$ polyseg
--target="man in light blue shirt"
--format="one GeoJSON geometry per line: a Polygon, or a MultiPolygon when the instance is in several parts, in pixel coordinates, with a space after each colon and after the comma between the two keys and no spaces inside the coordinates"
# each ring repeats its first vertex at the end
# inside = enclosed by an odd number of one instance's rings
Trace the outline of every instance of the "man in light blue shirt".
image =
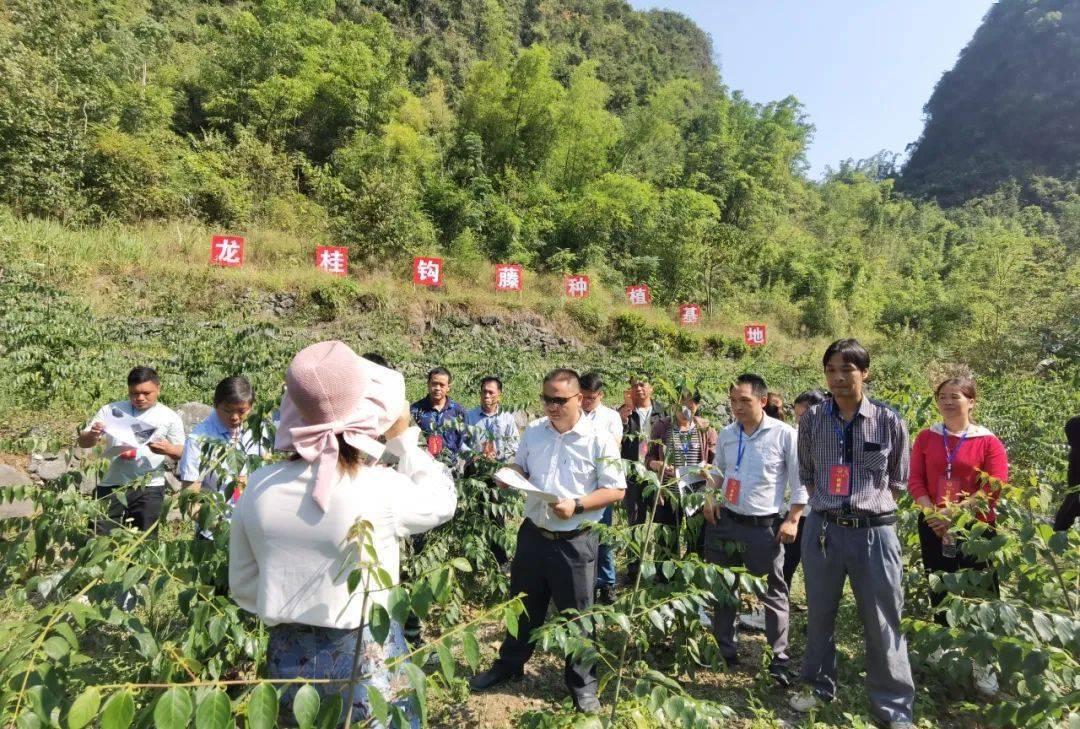
{"type": "MultiPolygon", "coordinates": [[[[719,491],[719,503],[709,495],[703,508],[707,523],[704,535],[706,560],[725,566],[745,566],[749,573],[767,579],[765,602],[766,636],[773,653],[770,674],[777,683],[787,687],[794,680],[788,665],[788,589],[783,575],[784,545],[795,541],[800,516],[807,501],[807,492],[800,482],[796,431],[790,426],[765,414],[768,388],[761,376],[746,373],[736,379],[728,393],[734,421],[720,432],[714,462],[713,486],[719,491]],[[790,488],[791,507],[785,520],[779,516],[790,488]]],[[[735,629],[738,601],[737,593],[717,604],[713,619],[713,630],[722,655],[729,664],[738,663],[735,629]]]]}

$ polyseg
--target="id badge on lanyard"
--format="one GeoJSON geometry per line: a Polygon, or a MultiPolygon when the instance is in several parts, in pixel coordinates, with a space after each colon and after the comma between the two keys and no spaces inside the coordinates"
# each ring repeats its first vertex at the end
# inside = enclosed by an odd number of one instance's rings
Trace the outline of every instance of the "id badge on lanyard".
{"type": "MultiPolygon", "coordinates": [[[[833,425],[839,441],[840,451],[840,464],[830,466],[827,491],[830,496],[845,497],[851,497],[852,465],[844,462],[847,442],[847,435],[848,425],[837,422],[835,403],[830,403],[829,412],[833,420],[833,425]]],[[[851,436],[854,440],[854,418],[851,425],[851,436]]]]}
{"type": "Polygon", "coordinates": [[[938,486],[938,495],[940,500],[947,504],[955,501],[961,490],[961,479],[953,478],[953,462],[967,435],[967,429],[961,434],[955,447],[950,449],[948,445],[948,432],[943,422],[942,427],[942,439],[946,460],[946,470],[944,476],[939,477],[938,486]]]}
{"type": "Polygon", "coordinates": [[[434,457],[443,451],[444,447],[443,436],[436,434],[431,434],[427,436],[426,448],[429,454],[434,457]]]}
{"type": "Polygon", "coordinates": [[[734,470],[737,477],[729,477],[725,485],[724,494],[725,500],[732,504],[738,504],[741,491],[741,480],[738,476],[745,451],[745,444],[743,436],[743,430],[740,423],[738,430],[738,434],[739,438],[737,448],[737,456],[734,470]]]}

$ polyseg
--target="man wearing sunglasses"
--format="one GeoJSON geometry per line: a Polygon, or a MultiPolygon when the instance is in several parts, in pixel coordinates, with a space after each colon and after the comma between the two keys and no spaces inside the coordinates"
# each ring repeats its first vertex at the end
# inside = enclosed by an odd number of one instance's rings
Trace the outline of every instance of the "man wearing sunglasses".
{"type": "MultiPolygon", "coordinates": [[[[542,398],[546,416],[529,425],[523,434],[513,467],[537,489],[559,498],[554,504],[526,492],[525,519],[518,533],[516,551],[511,564],[511,594],[525,593],[525,613],[520,620],[517,635],[506,634],[497,660],[491,668],[471,680],[473,690],[489,689],[523,676],[523,668],[535,648],[529,634],[544,621],[549,600],[560,610],[586,611],[592,606],[599,541],[597,532],[586,527],[599,520],[606,506],[622,499],[625,483],[615,441],[605,429],[595,427],[591,419],[582,416],[580,377],[571,369],[556,369],[544,378],[542,398]]],[[[567,660],[563,676],[579,711],[591,713],[599,712],[596,670],[567,660]]]]}

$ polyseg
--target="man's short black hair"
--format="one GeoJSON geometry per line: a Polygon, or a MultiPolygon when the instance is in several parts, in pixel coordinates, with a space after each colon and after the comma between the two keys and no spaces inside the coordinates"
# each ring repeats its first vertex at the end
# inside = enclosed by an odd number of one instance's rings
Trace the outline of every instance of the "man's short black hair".
{"type": "Polygon", "coordinates": [[[766,398],[769,390],[766,381],[759,375],[751,373],[744,373],[735,378],[730,389],[738,386],[744,384],[750,385],[752,394],[757,398],[766,398]]]}
{"type": "Polygon", "coordinates": [[[870,355],[857,339],[848,338],[834,341],[825,351],[822,360],[823,368],[827,367],[830,360],[836,355],[840,355],[844,363],[853,365],[863,372],[870,369],[870,355]]]}
{"type": "Polygon", "coordinates": [[[636,382],[640,382],[646,384],[650,384],[652,379],[650,373],[641,372],[630,375],[629,380],[629,384],[633,385],[636,382]]]}
{"type": "Polygon", "coordinates": [[[794,401],[793,405],[804,405],[807,407],[811,407],[820,403],[826,399],[827,394],[818,389],[814,389],[799,394],[794,401]]]}
{"type": "Polygon", "coordinates": [[[157,372],[154,368],[147,366],[135,366],[129,373],[127,377],[127,385],[130,387],[150,382],[160,386],[160,380],[157,372]]]}
{"type": "Polygon", "coordinates": [[[567,368],[558,368],[548,373],[544,378],[542,384],[543,385],[556,381],[567,381],[578,385],[580,390],[580,377],[575,370],[567,368]]]}
{"type": "Polygon", "coordinates": [[[244,376],[231,376],[220,381],[215,389],[213,400],[214,406],[230,403],[244,403],[251,404],[254,400],[254,391],[249,381],[244,376]]]}
{"type": "Polygon", "coordinates": [[[380,366],[390,368],[388,361],[381,354],[374,352],[369,352],[361,355],[363,358],[380,366]]]}
{"type": "Polygon", "coordinates": [[[499,392],[501,393],[503,389],[503,384],[500,378],[493,376],[484,376],[480,381],[480,388],[482,389],[487,383],[491,382],[495,383],[499,392]]]}
{"type": "Polygon", "coordinates": [[[427,375],[427,382],[430,382],[433,377],[437,375],[444,375],[447,377],[448,383],[452,382],[452,374],[448,369],[442,366],[437,366],[429,371],[427,375]]]}
{"type": "Polygon", "coordinates": [[[604,383],[600,374],[595,372],[590,372],[581,376],[579,382],[581,389],[589,392],[598,393],[604,391],[604,383]]]}

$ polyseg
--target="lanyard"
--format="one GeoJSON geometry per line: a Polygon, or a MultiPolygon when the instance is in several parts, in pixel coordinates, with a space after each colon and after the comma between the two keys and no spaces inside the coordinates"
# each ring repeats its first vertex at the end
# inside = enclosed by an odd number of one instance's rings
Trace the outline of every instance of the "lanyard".
{"type": "Polygon", "coordinates": [[[688,460],[693,440],[696,435],[694,430],[688,428],[684,437],[683,432],[677,426],[673,426],[673,439],[678,439],[678,444],[683,453],[683,457],[684,465],[689,465],[688,460]]]}
{"type": "Polygon", "coordinates": [[[844,423],[837,410],[834,401],[830,400],[829,411],[833,418],[833,426],[839,442],[840,448],[840,465],[844,464],[845,445],[848,437],[854,440],[854,416],[851,423],[844,423]]]}
{"type": "MultiPolygon", "coordinates": [[[[740,469],[743,456],[745,451],[744,434],[742,425],[740,423],[738,430],[738,434],[737,457],[734,471],[738,473],[740,469]]],[[[749,435],[745,440],[749,441],[749,435]]]]}
{"type": "Polygon", "coordinates": [[[951,480],[952,474],[952,465],[954,460],[968,433],[968,428],[966,428],[959,438],[957,444],[950,450],[948,443],[948,432],[943,422],[942,429],[942,438],[946,459],[946,478],[951,480]]]}

